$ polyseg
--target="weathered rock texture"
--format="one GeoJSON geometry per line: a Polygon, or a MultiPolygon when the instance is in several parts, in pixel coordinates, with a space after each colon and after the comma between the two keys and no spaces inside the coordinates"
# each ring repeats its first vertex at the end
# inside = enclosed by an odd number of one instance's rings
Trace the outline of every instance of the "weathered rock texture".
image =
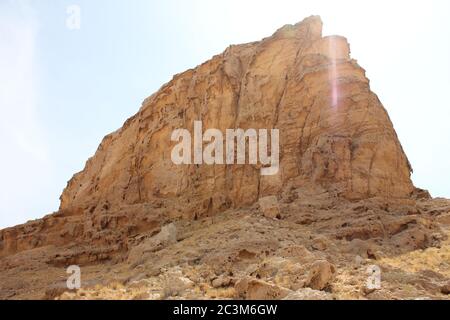
{"type": "Polygon", "coordinates": [[[278,194],[288,185],[296,187],[311,183],[333,191],[342,197],[360,199],[376,196],[395,197],[408,197],[413,190],[410,175],[411,168],[399,142],[388,115],[378,99],[371,91],[364,71],[350,56],[349,46],[345,38],[336,36],[322,37],[322,23],[319,17],[311,17],[298,24],[285,26],[270,37],[258,42],[231,46],[222,54],[193,69],[180,74],[145,101],[137,114],[126,121],[123,127],[104,138],[95,155],[87,163],[85,169],[72,178],[61,196],[60,210],[57,214],[18,228],[6,230],[1,233],[0,254],[4,255],[48,244],[62,245],[74,241],[86,240],[97,246],[117,246],[113,250],[126,249],[129,236],[157,229],[163,220],[181,217],[192,218],[208,215],[227,209],[251,205],[263,196],[278,194]],[[194,120],[202,120],[204,128],[217,128],[224,131],[228,128],[276,128],[280,130],[281,167],[278,175],[261,177],[258,165],[174,165],[169,156],[174,143],[169,138],[175,128],[186,128],[192,131],[194,120]]]}
{"type": "Polygon", "coordinates": [[[201,215],[254,203],[260,196],[277,193],[289,182],[299,185],[311,182],[336,191],[343,196],[360,199],[374,196],[407,197],[413,189],[410,179],[410,167],[386,112],[377,98],[371,91],[364,71],[350,56],[349,45],[344,37],[321,37],[322,24],[319,18],[312,17],[297,25],[283,27],[272,36],[259,42],[229,47],[225,52],[196,68],[180,74],[144,102],[138,114],[128,120],[121,129],[105,138],[95,156],[89,160],[84,170],[73,177],[61,197],[61,210],[91,210],[96,217],[106,203],[110,210],[123,206],[163,201],[172,216],[188,216],[201,215]],[[173,144],[170,140],[171,132],[177,128],[193,129],[193,120],[202,120],[204,128],[220,128],[223,132],[228,128],[279,128],[281,135],[281,172],[276,176],[262,178],[256,166],[217,165],[213,166],[176,166],[169,160],[173,144]]]}
{"type": "MultiPolygon", "coordinates": [[[[295,25],[284,26],[273,35],[258,42],[232,46],[198,67],[177,75],[157,92],[145,100],[138,113],[126,121],[123,127],[105,137],[94,156],[88,160],[84,169],[70,180],[61,197],[61,206],[57,213],[24,225],[0,231],[0,258],[27,250],[45,247],[64,248],[48,258],[48,264],[62,266],[72,263],[88,265],[106,260],[123,261],[130,249],[161,231],[162,226],[172,221],[201,219],[229,210],[250,207],[261,199],[278,199],[299,188],[314,190],[347,201],[356,201],[376,197],[386,199],[409,199],[417,193],[410,179],[411,168],[385,109],[370,88],[365,72],[350,56],[350,49],[346,39],[338,36],[322,37],[322,21],[313,16],[295,25]],[[192,132],[194,120],[203,120],[203,129],[217,128],[223,131],[230,128],[280,129],[280,170],[276,176],[261,176],[259,165],[174,165],[171,160],[171,134],[174,129],[185,128],[192,132]]],[[[358,227],[340,229],[340,239],[365,238],[390,234],[381,223],[361,223],[358,227]]],[[[330,277],[319,279],[313,288],[323,289],[330,277]]],[[[318,241],[315,245],[325,250],[326,242],[318,241]]],[[[173,240],[151,245],[158,248],[173,240]]],[[[276,202],[270,207],[278,210],[276,202]]],[[[394,222],[403,226],[407,222],[394,222]]]]}

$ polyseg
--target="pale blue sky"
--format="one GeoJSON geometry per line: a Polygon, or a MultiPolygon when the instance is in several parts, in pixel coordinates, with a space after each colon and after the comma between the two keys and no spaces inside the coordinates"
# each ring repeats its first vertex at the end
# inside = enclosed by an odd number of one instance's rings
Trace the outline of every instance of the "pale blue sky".
{"type": "Polygon", "coordinates": [[[388,111],[415,172],[413,178],[416,185],[430,190],[433,195],[450,197],[449,145],[450,93],[450,1],[322,1],[318,0],[254,1],[230,0],[226,1],[74,0],[70,1],[38,0],[18,1],[0,0],[0,151],[0,228],[10,226],[43,216],[57,209],[61,192],[72,175],[83,168],[86,160],[93,155],[102,137],[120,127],[127,118],[137,112],[142,102],[175,74],[197,65],[224,50],[228,45],[257,40],[270,35],[282,25],[297,22],[312,14],[321,14],[324,24],[324,33],[345,35],[350,41],[353,56],[367,71],[373,89],[378,95],[388,111]],[[81,7],[81,30],[70,30],[66,27],[67,7],[73,3],[81,7]]]}

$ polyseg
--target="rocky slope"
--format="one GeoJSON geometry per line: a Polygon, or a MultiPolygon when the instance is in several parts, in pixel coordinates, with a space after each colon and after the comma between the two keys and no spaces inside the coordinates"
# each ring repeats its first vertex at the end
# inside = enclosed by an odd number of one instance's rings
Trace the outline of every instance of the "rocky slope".
{"type": "Polygon", "coordinates": [[[284,26],[273,35],[258,42],[232,46],[198,67],[178,75],[145,101],[137,114],[126,121],[122,128],[104,138],[96,153],[86,164],[85,169],[72,178],[61,196],[61,210],[42,219],[0,231],[0,298],[55,298],[64,291],[67,265],[79,264],[83,271],[83,289],[75,293],[64,293],[62,298],[170,298],[176,296],[196,298],[348,298],[373,297],[389,298],[444,297],[449,274],[448,232],[450,203],[443,199],[431,199],[426,192],[415,188],[410,179],[411,168],[386,111],[370,87],[364,71],[350,56],[350,49],[346,39],[338,36],[322,37],[322,23],[319,17],[311,17],[295,25],[284,26]],[[280,132],[280,169],[277,175],[261,176],[259,165],[173,165],[170,156],[173,144],[170,139],[173,129],[186,128],[192,132],[194,120],[202,120],[204,128],[217,128],[224,131],[229,128],[277,128],[280,132]],[[365,290],[366,268],[372,264],[381,266],[384,281],[381,290],[365,290]]]}

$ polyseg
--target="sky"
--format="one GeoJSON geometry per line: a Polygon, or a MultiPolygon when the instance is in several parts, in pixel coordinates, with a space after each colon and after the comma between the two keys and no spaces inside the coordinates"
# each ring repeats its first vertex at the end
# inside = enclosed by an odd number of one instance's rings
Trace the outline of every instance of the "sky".
{"type": "Polygon", "coordinates": [[[168,0],[161,1],[141,0],[0,0],[0,229],[42,217],[58,209],[60,194],[73,174],[83,169],[86,160],[93,155],[103,136],[121,127],[126,119],[137,112],[143,100],[156,91],[175,74],[196,66],[224,50],[229,45],[259,40],[270,35],[281,26],[298,22],[311,15],[320,15],[324,23],[324,35],[343,34],[350,42],[352,55],[366,71],[373,91],[378,95],[389,114],[405,151],[414,169],[413,180],[416,186],[429,190],[433,196],[450,197],[449,143],[450,135],[450,0],[345,1],[303,0],[252,1],[168,0]],[[79,8],[79,19],[75,19],[72,8],[79,8]]]}

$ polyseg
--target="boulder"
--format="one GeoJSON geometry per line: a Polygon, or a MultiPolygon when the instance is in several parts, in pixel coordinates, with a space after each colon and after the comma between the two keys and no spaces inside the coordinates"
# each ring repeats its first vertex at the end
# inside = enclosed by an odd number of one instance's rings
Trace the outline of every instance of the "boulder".
{"type": "Polygon", "coordinates": [[[283,298],[287,296],[290,292],[288,289],[260,280],[252,278],[243,278],[236,282],[235,286],[236,298],[244,299],[249,300],[278,300],[283,298]]]}
{"type": "Polygon", "coordinates": [[[128,262],[132,264],[139,264],[145,256],[146,254],[154,252],[160,250],[165,247],[169,245],[173,244],[177,242],[177,229],[174,223],[172,223],[162,227],[161,231],[156,235],[145,240],[141,243],[130,250],[128,257],[128,262]]]}
{"type": "Polygon", "coordinates": [[[325,260],[320,260],[313,263],[311,267],[305,284],[306,286],[316,290],[322,290],[328,287],[333,279],[336,271],[334,265],[325,260]]]}
{"type": "Polygon", "coordinates": [[[269,197],[260,198],[259,201],[259,205],[261,210],[263,214],[266,218],[275,219],[280,219],[281,217],[280,210],[277,198],[276,196],[267,196],[269,197]]]}

